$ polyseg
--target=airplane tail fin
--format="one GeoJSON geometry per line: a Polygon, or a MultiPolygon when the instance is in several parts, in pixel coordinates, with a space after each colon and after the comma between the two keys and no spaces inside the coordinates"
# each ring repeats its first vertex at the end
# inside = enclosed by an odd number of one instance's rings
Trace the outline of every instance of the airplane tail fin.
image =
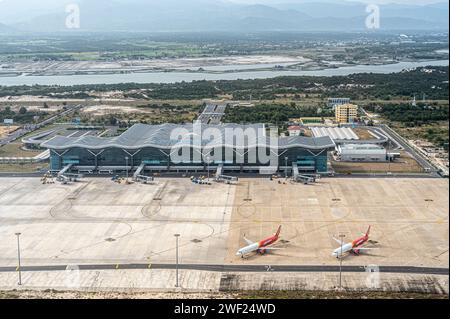
{"type": "Polygon", "coordinates": [[[371,226],[369,226],[367,232],[366,231],[366,236],[369,236],[370,234],[371,226]]]}
{"type": "Polygon", "coordinates": [[[278,238],[281,232],[281,225],[280,225],[275,235],[276,235],[278,238]]]}

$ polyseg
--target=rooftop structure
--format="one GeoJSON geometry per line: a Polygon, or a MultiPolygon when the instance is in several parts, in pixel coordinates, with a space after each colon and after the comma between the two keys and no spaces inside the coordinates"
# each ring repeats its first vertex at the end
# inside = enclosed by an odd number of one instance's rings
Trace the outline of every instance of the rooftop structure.
{"type": "Polygon", "coordinates": [[[327,105],[328,107],[333,109],[334,110],[338,105],[349,104],[351,103],[351,99],[349,98],[329,98],[327,101],[327,105]]]}
{"type": "Polygon", "coordinates": [[[359,140],[359,138],[354,131],[350,128],[327,127],[312,127],[311,130],[313,133],[314,137],[322,137],[327,136],[331,137],[334,141],[339,140],[339,141],[348,140],[359,140]]]}
{"type": "Polygon", "coordinates": [[[300,136],[302,132],[302,131],[301,127],[297,125],[292,125],[294,126],[289,126],[288,128],[289,136],[300,136]]]}
{"type": "Polygon", "coordinates": [[[47,141],[57,136],[75,137],[96,136],[105,132],[104,127],[88,126],[70,126],[62,125],[57,128],[37,133],[33,135],[24,137],[22,141],[28,149],[40,149],[42,144],[47,141]]]}

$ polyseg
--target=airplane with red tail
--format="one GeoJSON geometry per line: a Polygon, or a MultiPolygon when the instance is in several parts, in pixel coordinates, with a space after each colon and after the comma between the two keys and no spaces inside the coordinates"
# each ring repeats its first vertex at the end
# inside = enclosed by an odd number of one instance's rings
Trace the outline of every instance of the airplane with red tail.
{"type": "Polygon", "coordinates": [[[241,256],[239,257],[243,258],[248,254],[253,253],[251,252],[256,252],[262,255],[266,253],[268,251],[282,249],[280,248],[276,248],[271,246],[278,241],[280,237],[281,227],[280,225],[276,233],[269,237],[265,239],[258,242],[254,242],[248,239],[247,239],[244,234],[244,239],[248,245],[248,246],[242,248],[237,251],[236,256],[241,256]]]}
{"type": "Polygon", "coordinates": [[[361,251],[368,250],[377,249],[375,248],[371,248],[361,247],[370,240],[369,239],[369,238],[371,227],[370,225],[367,231],[367,232],[357,239],[349,243],[344,243],[340,240],[334,237],[333,238],[340,246],[340,247],[334,250],[332,254],[333,257],[340,258],[345,254],[349,252],[356,254],[354,255],[359,255],[361,251]]]}

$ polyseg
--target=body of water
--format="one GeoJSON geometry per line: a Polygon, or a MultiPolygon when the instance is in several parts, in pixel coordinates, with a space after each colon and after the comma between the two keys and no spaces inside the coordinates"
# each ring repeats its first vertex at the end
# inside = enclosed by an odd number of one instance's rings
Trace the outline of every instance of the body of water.
{"type": "Polygon", "coordinates": [[[357,73],[378,73],[385,74],[399,72],[405,69],[409,69],[426,66],[449,66],[449,60],[437,60],[439,61],[416,62],[402,62],[394,64],[384,65],[360,65],[354,66],[320,70],[302,71],[298,70],[294,71],[284,70],[231,72],[227,73],[210,73],[178,72],[156,72],[138,73],[120,74],[76,75],[48,76],[28,76],[6,77],[0,77],[0,85],[6,86],[25,85],[58,85],[67,86],[74,85],[97,84],[138,83],[172,83],[184,81],[189,82],[199,80],[227,80],[250,79],[263,79],[284,76],[344,76],[357,73]]]}

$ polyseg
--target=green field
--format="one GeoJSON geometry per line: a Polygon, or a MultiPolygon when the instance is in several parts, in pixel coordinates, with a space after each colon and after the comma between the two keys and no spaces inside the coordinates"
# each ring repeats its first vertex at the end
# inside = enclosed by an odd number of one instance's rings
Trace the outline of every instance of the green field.
{"type": "Polygon", "coordinates": [[[33,157],[41,153],[42,153],[42,151],[38,151],[32,150],[34,151],[22,150],[23,144],[19,142],[14,142],[0,147],[0,157],[33,157]]]}

